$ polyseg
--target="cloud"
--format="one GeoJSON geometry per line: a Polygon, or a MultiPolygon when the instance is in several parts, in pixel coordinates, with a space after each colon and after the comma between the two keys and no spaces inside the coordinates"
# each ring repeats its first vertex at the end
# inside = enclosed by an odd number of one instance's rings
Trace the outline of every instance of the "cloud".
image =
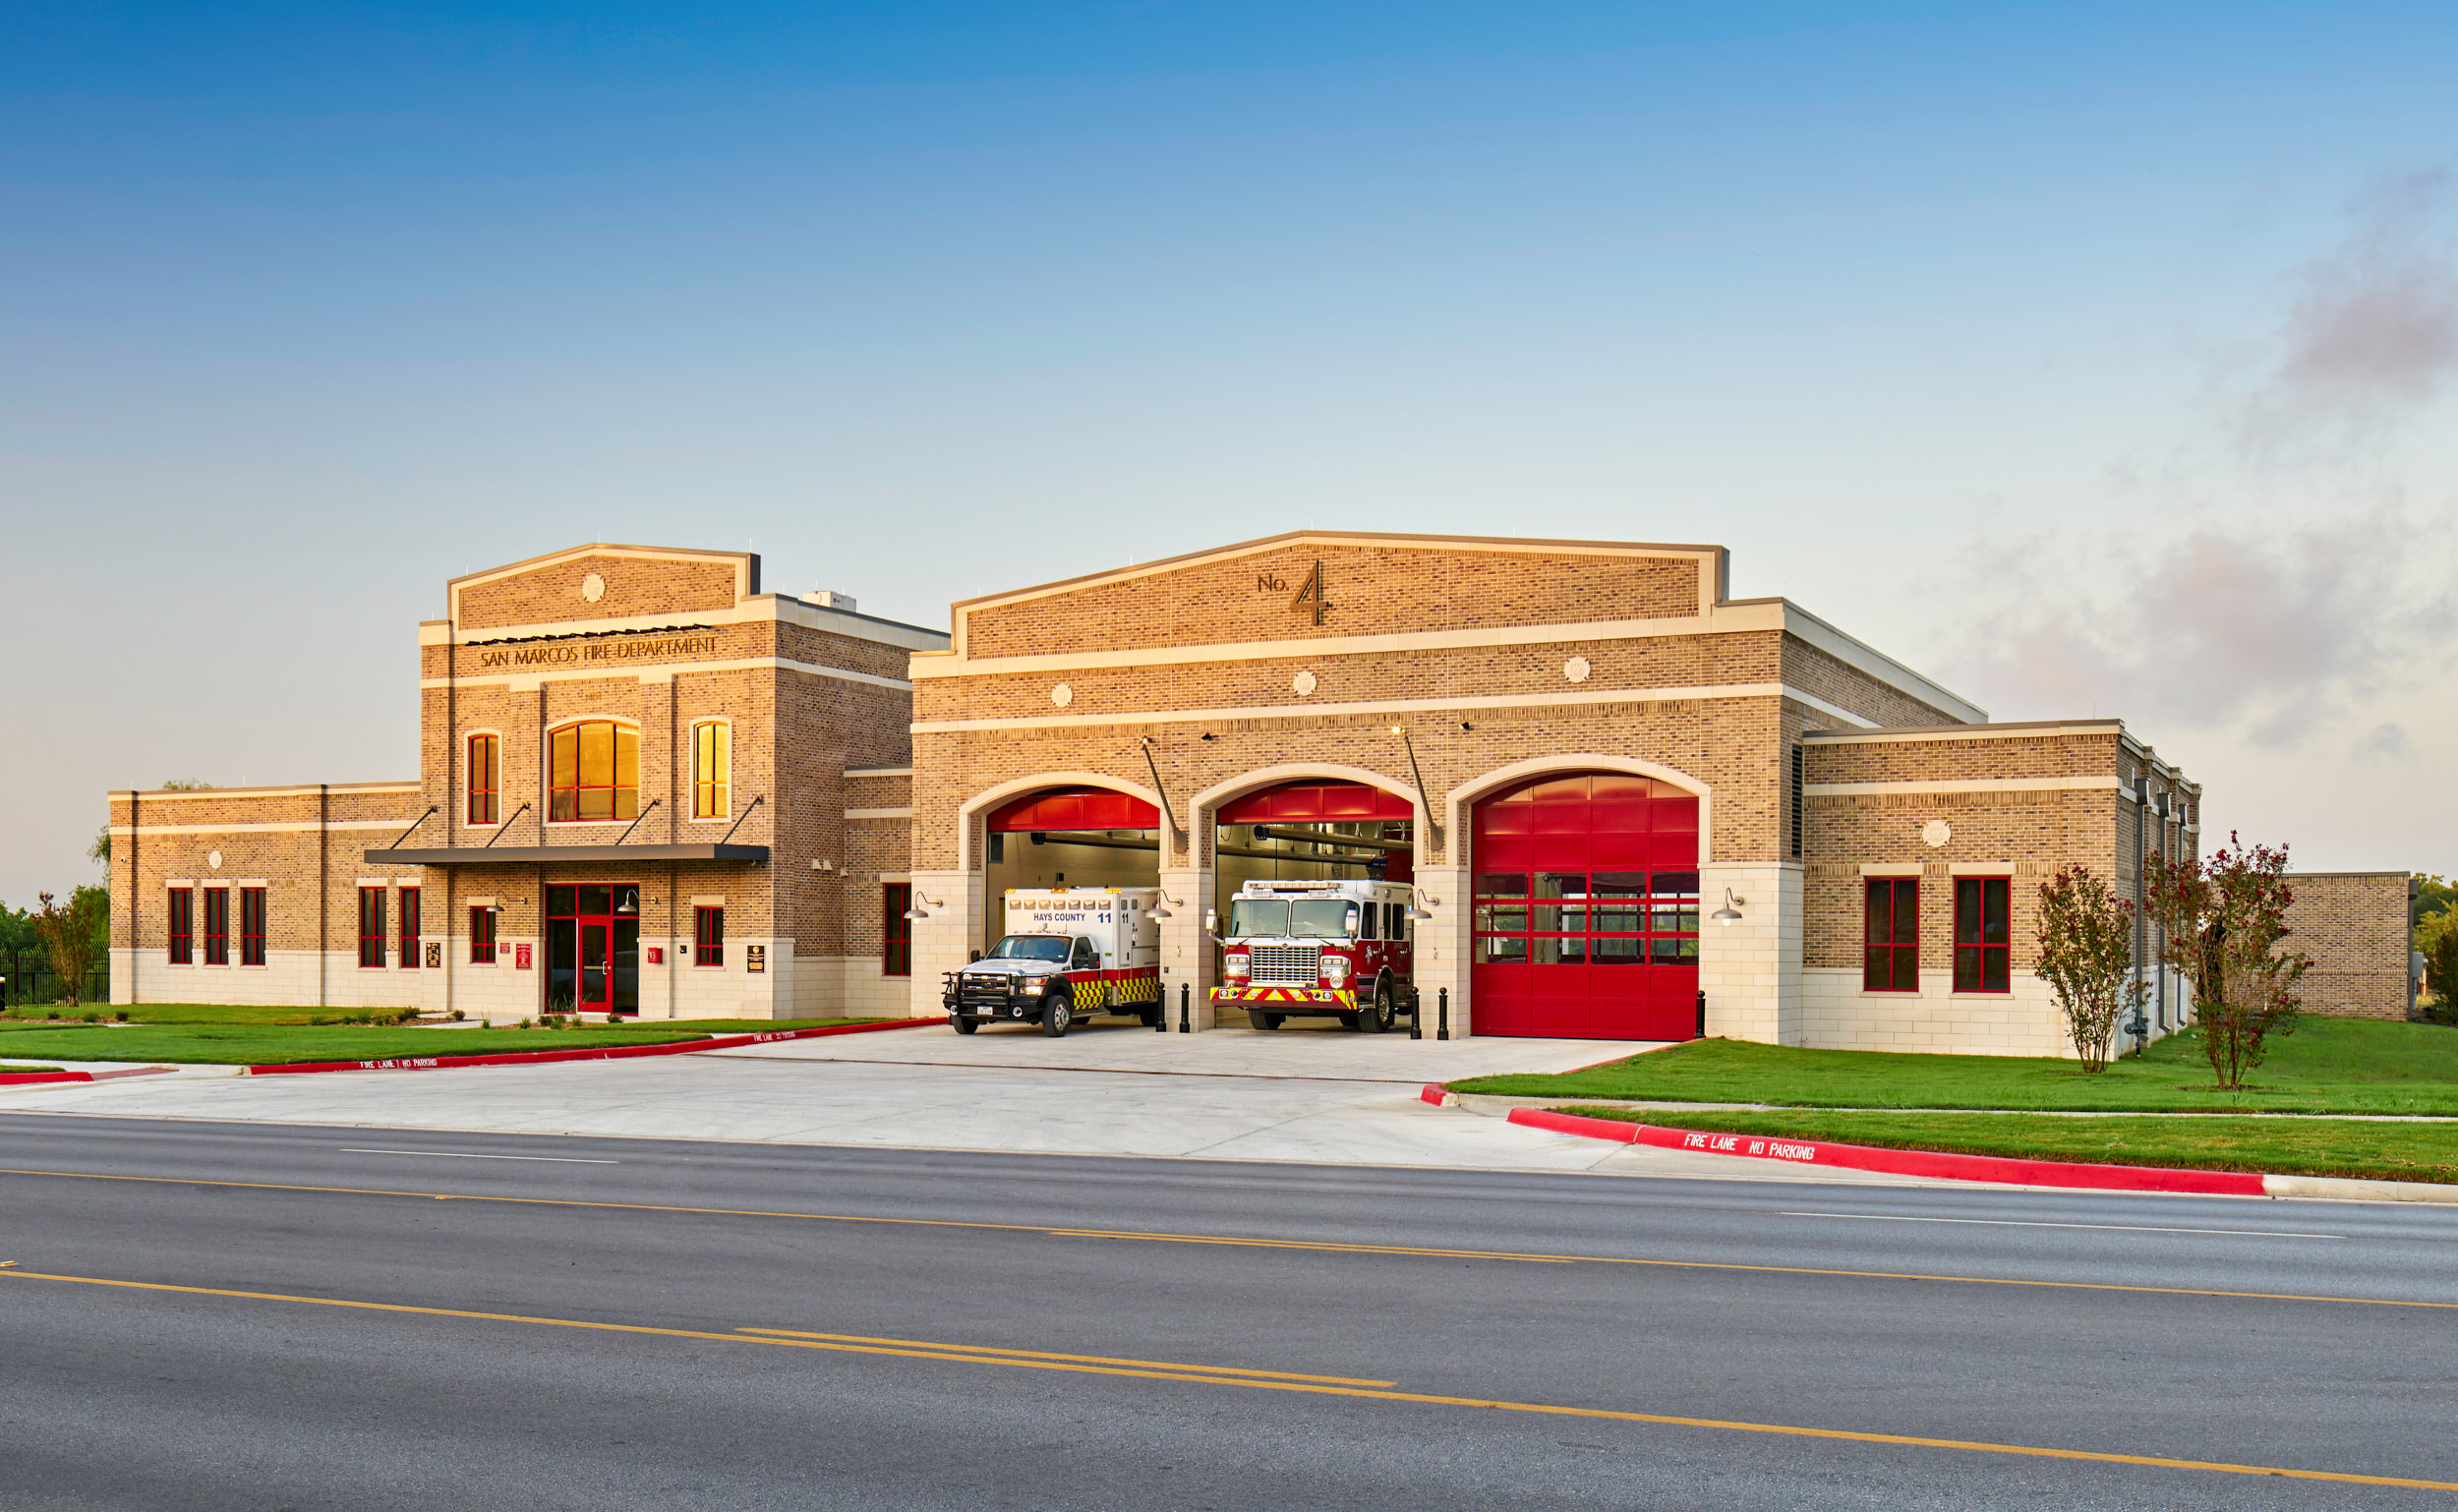
{"type": "MultiPolygon", "coordinates": [[[[2428,677],[2452,642],[2453,620],[2446,547],[2418,548],[2449,540],[2447,521],[2419,522],[2398,509],[2381,508],[2320,524],[2205,526],[2148,546],[2124,537],[2031,540],[1988,549],[1977,565],[1999,609],[1979,614],[1949,659],[1954,679],[2004,719],[2120,715],[2136,724],[2226,729],[2255,746],[2294,750],[2321,731],[2343,728],[2358,710],[2428,677]]],[[[2363,739],[2371,755],[2402,753],[2404,734],[2383,725],[2363,739]]]]}
{"type": "Polygon", "coordinates": [[[2239,425],[2239,443],[2254,455],[2268,455],[2289,442],[2360,440],[2399,422],[2430,402],[2458,370],[2458,259],[2438,221],[2451,185],[2445,170],[2405,177],[2380,187],[2356,204],[2354,230],[2342,244],[2299,271],[2296,294],[2278,331],[2268,372],[2244,408],[2239,425]]]}
{"type": "Polygon", "coordinates": [[[2354,746],[2353,754],[2357,759],[2403,758],[2409,754],[2409,738],[2403,727],[2396,723],[2384,723],[2376,726],[2354,746]]]}

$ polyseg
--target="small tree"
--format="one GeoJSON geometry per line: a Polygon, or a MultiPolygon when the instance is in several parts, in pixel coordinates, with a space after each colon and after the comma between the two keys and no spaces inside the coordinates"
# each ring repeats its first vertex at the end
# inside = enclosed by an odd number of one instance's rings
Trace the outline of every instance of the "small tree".
{"type": "Polygon", "coordinates": [[[2433,1001],[2424,1011],[2430,1021],[2447,1024],[2458,1023],[2458,906],[2451,906],[2424,920],[2414,931],[2414,948],[2423,954],[2426,988],[2433,1001]]]}
{"type": "Polygon", "coordinates": [[[2293,988],[2313,962],[2301,953],[2277,949],[2290,932],[2285,916],[2294,895],[2286,880],[2287,848],[2258,845],[2247,848],[2233,832],[2229,843],[2207,859],[2147,857],[2147,912],[2167,933],[2164,959],[2193,982],[2195,1020],[2202,1029],[2205,1052],[2222,1089],[2241,1090],[2246,1076],[2262,1062],[2269,1033],[2291,1033],[2301,1002],[2293,988]]]}
{"type": "Polygon", "coordinates": [[[108,893],[101,888],[82,887],[75,890],[67,906],[56,905],[52,893],[38,894],[40,907],[32,919],[71,1007],[78,1007],[86,976],[91,968],[107,922],[108,893]]]}
{"type": "Polygon", "coordinates": [[[2117,1026],[2129,1010],[2139,1010],[2148,987],[2134,971],[2133,939],[2136,925],[2134,902],[2115,896],[2105,881],[2078,864],[2065,868],[2040,888],[2039,972],[2056,994],[2085,1074],[2104,1073],[2110,1059],[2117,1026]]]}

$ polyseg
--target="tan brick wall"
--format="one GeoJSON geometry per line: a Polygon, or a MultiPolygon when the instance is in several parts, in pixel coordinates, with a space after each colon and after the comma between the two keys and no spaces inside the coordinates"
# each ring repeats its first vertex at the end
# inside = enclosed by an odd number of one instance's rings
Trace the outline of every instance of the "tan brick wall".
{"type": "MultiPolygon", "coordinates": [[[[1785,684],[1852,712],[1878,726],[1888,727],[1958,724],[1957,716],[1901,691],[1797,637],[1783,637],[1780,671],[1785,684]]],[[[1813,727],[1836,728],[1834,718],[1819,714],[1813,727]]]]}
{"type": "Polygon", "coordinates": [[[740,569],[735,559],[679,557],[658,559],[607,554],[589,554],[549,563],[528,571],[462,584],[454,593],[454,616],[465,633],[496,626],[556,621],[687,613],[729,609],[736,605],[740,569]],[[584,581],[595,573],[606,585],[602,597],[593,603],[582,596],[584,581]]]}
{"type": "Polygon", "coordinates": [[[1696,615],[1701,609],[1700,560],[1693,556],[1516,552],[1372,545],[1299,544],[1009,603],[959,609],[959,638],[966,656],[985,657],[1442,629],[1696,615]],[[1311,607],[1290,607],[1320,561],[1330,606],[1318,626],[1311,607]]]}
{"type": "Polygon", "coordinates": [[[2411,1005],[2407,989],[2410,949],[2408,873],[2295,873],[2288,878],[2294,898],[2287,916],[2291,931],[2284,948],[2302,951],[2316,961],[2298,986],[2306,1012],[2326,1016],[2399,1019],[2409,1017],[2411,1005]]]}

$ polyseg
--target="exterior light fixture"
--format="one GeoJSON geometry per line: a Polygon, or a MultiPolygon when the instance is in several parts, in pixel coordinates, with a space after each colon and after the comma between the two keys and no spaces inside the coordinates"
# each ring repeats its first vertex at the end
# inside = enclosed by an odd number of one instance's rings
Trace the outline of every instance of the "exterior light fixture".
{"type": "Polygon", "coordinates": [[[925,909],[924,905],[933,908],[944,906],[940,901],[931,900],[916,892],[912,898],[912,904],[902,916],[908,920],[921,920],[929,918],[931,914],[925,909]]]}
{"type": "Polygon", "coordinates": [[[1414,900],[1405,912],[1405,917],[1418,921],[1431,920],[1434,916],[1429,906],[1439,901],[1417,890],[1413,890],[1414,900]]]}
{"type": "Polygon", "coordinates": [[[1725,905],[1710,915],[1713,920],[1724,926],[1728,927],[1741,921],[1743,916],[1736,905],[1737,901],[1731,890],[1727,887],[1725,891],[1725,905]]]}

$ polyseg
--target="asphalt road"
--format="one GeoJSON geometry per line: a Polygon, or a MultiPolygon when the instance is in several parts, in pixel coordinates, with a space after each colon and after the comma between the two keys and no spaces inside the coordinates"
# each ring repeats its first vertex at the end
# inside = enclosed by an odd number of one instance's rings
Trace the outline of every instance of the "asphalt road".
{"type": "Polygon", "coordinates": [[[0,1504],[36,1509],[1087,1508],[2263,1508],[2457,1506],[2458,1213],[2439,1208],[849,1149],[0,1116],[0,1504]],[[2298,1478],[2309,1473],[2445,1483],[2437,1488],[2298,1478]]]}

